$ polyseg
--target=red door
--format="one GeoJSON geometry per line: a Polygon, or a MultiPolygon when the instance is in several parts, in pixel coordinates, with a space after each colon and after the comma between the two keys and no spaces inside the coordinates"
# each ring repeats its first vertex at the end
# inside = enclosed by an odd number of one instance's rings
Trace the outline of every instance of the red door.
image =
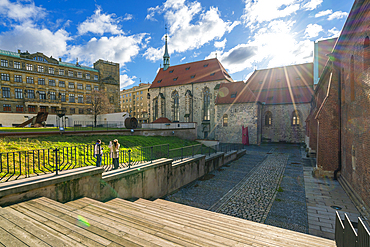
{"type": "Polygon", "coordinates": [[[246,127],[242,126],[242,144],[245,145],[249,145],[249,138],[248,131],[248,127],[246,127]]]}

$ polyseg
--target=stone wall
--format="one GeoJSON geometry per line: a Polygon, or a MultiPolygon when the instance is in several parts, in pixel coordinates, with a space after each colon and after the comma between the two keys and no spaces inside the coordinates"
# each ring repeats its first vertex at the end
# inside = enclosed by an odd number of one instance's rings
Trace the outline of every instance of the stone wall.
{"type": "Polygon", "coordinates": [[[249,144],[258,144],[258,107],[256,103],[241,103],[239,104],[221,104],[217,105],[216,110],[216,117],[215,138],[222,143],[242,143],[242,126],[248,127],[249,139],[249,144]],[[223,126],[223,117],[226,113],[228,117],[227,126],[223,126]]]}
{"type": "Polygon", "coordinates": [[[212,81],[203,83],[189,84],[176,86],[157,88],[149,89],[150,97],[150,103],[151,121],[154,121],[153,117],[154,115],[154,105],[153,100],[158,97],[158,117],[165,117],[172,121],[173,121],[173,112],[171,95],[176,90],[179,94],[179,122],[196,122],[198,126],[197,129],[197,139],[203,139],[207,133],[210,140],[215,138],[214,132],[215,122],[215,101],[217,94],[217,90],[215,90],[215,86],[221,83],[227,83],[225,79],[220,81],[212,81]],[[205,87],[209,88],[211,96],[210,99],[210,121],[203,121],[203,91],[205,87]],[[192,107],[190,104],[190,110],[185,95],[188,90],[192,93],[192,107]],[[164,102],[164,112],[161,111],[161,105],[162,99],[164,102]],[[161,92],[165,99],[159,96],[161,92]],[[189,118],[185,118],[186,114],[189,114],[189,118]]]}
{"type": "Polygon", "coordinates": [[[262,105],[262,137],[264,141],[296,143],[300,143],[304,142],[306,123],[305,121],[309,113],[310,109],[310,103],[304,104],[286,104],[266,105],[262,105]],[[292,115],[295,110],[297,110],[299,114],[300,118],[299,125],[293,127],[292,120],[292,115]],[[266,113],[271,111],[272,117],[271,125],[266,125],[265,123],[266,113]]]}

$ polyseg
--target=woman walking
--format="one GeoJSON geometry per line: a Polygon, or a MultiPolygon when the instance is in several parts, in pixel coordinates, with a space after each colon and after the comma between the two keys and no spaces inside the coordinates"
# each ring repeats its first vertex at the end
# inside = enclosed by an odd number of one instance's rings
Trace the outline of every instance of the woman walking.
{"type": "Polygon", "coordinates": [[[109,144],[109,148],[111,149],[111,157],[113,161],[113,163],[114,169],[118,169],[119,165],[119,152],[120,144],[119,144],[117,139],[113,140],[113,145],[111,141],[109,144]]]}

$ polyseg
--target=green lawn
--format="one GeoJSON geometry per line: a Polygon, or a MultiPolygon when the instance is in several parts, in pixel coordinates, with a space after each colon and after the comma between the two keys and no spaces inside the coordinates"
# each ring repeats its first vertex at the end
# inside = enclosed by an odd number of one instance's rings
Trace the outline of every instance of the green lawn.
{"type": "MultiPolygon", "coordinates": [[[[43,132],[47,131],[47,132],[51,131],[55,132],[59,132],[59,128],[55,127],[34,128],[26,127],[22,128],[12,127],[0,127],[0,132],[43,132]]],[[[93,131],[102,130],[107,130],[107,128],[105,127],[93,127],[95,128],[89,127],[75,127],[77,128],[71,127],[69,127],[65,129],[66,132],[70,131],[74,131],[95,130],[93,131]]],[[[124,128],[117,128],[109,127],[108,130],[119,129],[126,129],[124,128]]]]}

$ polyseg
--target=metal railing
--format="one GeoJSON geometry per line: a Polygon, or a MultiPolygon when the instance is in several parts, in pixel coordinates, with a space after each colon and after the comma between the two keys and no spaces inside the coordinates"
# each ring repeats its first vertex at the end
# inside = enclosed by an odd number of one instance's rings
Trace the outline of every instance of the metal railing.
{"type": "MultiPolygon", "coordinates": [[[[80,146],[65,147],[61,148],[11,152],[5,153],[0,153],[0,182],[5,182],[22,178],[26,178],[43,174],[52,173],[58,175],[59,171],[67,170],[91,165],[93,166],[97,165],[97,159],[94,155],[94,145],[78,145],[80,146]]],[[[162,158],[170,158],[176,160],[181,160],[187,157],[193,157],[198,154],[209,155],[219,152],[228,152],[232,150],[239,150],[245,147],[243,145],[233,144],[225,144],[206,147],[200,144],[173,149],[169,149],[169,144],[163,144],[146,147],[142,147],[126,150],[121,148],[119,154],[119,169],[128,168],[146,162],[151,162],[154,160],[162,158]]],[[[101,158],[101,166],[106,171],[114,170],[113,161],[110,153],[110,149],[103,146],[103,154],[101,158]]]]}
{"type": "Polygon", "coordinates": [[[344,216],[344,220],[341,219],[338,211],[336,211],[335,230],[335,240],[337,247],[345,247],[349,246],[354,247],[366,247],[370,246],[370,234],[363,221],[359,217],[358,220],[357,227],[357,231],[350,220],[346,213],[344,216]]]}
{"type": "Polygon", "coordinates": [[[91,131],[98,130],[105,130],[121,128],[125,128],[124,122],[122,121],[97,121],[96,123],[93,121],[74,121],[73,123],[73,127],[69,127],[72,128],[73,128],[74,131],[79,130],[93,130],[91,131]]]}

